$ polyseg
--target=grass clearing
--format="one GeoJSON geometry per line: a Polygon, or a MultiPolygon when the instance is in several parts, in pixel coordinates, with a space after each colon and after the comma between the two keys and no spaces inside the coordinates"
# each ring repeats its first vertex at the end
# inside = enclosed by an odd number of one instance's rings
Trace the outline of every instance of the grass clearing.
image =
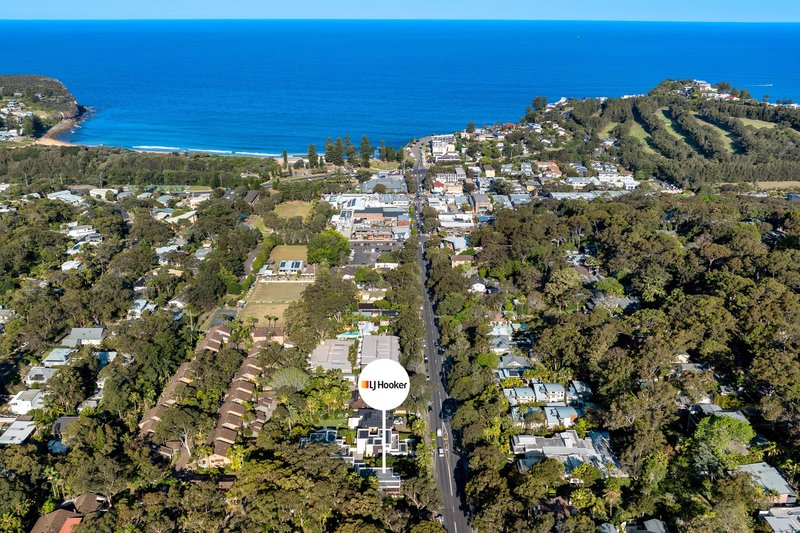
{"type": "Polygon", "coordinates": [[[300,298],[303,291],[311,284],[303,282],[279,282],[259,282],[255,285],[248,301],[268,303],[289,303],[300,298]]]}
{"type": "Polygon", "coordinates": [[[756,119],[742,118],[737,118],[737,120],[747,126],[751,126],[757,129],[771,129],[777,127],[777,124],[770,122],[760,120],[756,119]]]}
{"type": "Polygon", "coordinates": [[[800,189],[800,181],[796,180],[788,180],[786,181],[768,181],[758,182],[758,188],[762,190],[777,190],[800,189]]]}
{"type": "Polygon", "coordinates": [[[609,122],[598,134],[601,139],[610,137],[611,135],[611,131],[619,125],[619,123],[617,122],[609,122]]]}
{"type": "Polygon", "coordinates": [[[313,209],[313,205],[311,202],[301,201],[287,201],[289,202],[284,202],[275,206],[274,211],[279,217],[286,219],[297,217],[305,218],[311,214],[313,209]]]}
{"type": "Polygon", "coordinates": [[[272,232],[266,227],[264,222],[262,218],[258,215],[254,215],[250,217],[250,224],[259,231],[265,236],[272,232]]]}
{"type": "Polygon", "coordinates": [[[394,170],[399,168],[399,162],[387,162],[374,159],[370,159],[370,170],[374,169],[383,171],[394,170]]]}
{"type": "Polygon", "coordinates": [[[685,138],[675,130],[672,120],[666,115],[667,109],[663,108],[654,114],[656,117],[663,121],[666,130],[673,136],[678,139],[682,140],[686,142],[685,138]]]}
{"type": "Polygon", "coordinates": [[[695,119],[702,125],[710,127],[713,130],[720,136],[725,143],[726,149],[729,153],[735,153],[735,146],[736,138],[731,132],[727,131],[712,123],[704,119],[699,114],[695,113],[694,114],[695,119]]]}
{"type": "Polygon", "coordinates": [[[247,323],[247,319],[252,317],[256,319],[256,326],[260,327],[275,326],[282,327],[286,325],[284,314],[290,304],[276,304],[248,302],[242,310],[239,317],[244,323],[247,323]],[[277,321],[268,320],[268,317],[278,317],[277,321]]]}
{"type": "Polygon", "coordinates": [[[310,284],[298,282],[257,282],[240,314],[240,318],[244,321],[251,317],[256,318],[258,326],[274,325],[267,317],[278,317],[277,326],[285,326],[284,313],[291,303],[299,299],[305,289],[310,284]]]}
{"type": "Polygon", "coordinates": [[[640,141],[644,147],[646,151],[652,154],[656,153],[650,144],[651,137],[649,135],[638,121],[633,121],[630,129],[630,133],[631,137],[640,141]]]}
{"type": "Polygon", "coordinates": [[[306,262],[307,260],[307,246],[303,245],[279,245],[274,247],[270,254],[270,259],[277,265],[280,261],[291,260],[300,260],[306,262]]]}

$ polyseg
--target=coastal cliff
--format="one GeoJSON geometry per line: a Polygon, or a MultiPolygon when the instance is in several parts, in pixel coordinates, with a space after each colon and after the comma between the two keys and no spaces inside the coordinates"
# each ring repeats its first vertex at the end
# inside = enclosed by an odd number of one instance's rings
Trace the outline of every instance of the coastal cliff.
{"type": "Polygon", "coordinates": [[[59,134],[72,128],[85,114],[86,110],[77,101],[63,83],[56,79],[38,75],[0,75],[0,125],[5,140],[22,140],[29,138],[52,140],[59,134]]]}

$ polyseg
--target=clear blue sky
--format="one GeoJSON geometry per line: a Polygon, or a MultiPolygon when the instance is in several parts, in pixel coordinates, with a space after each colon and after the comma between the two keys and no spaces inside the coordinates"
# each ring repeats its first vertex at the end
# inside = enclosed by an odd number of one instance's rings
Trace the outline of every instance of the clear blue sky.
{"type": "Polygon", "coordinates": [[[739,0],[559,0],[388,0],[169,0],[24,0],[4,3],[0,19],[197,19],[232,18],[237,19],[278,18],[302,18],[436,19],[619,20],[774,22],[800,22],[800,0],[766,0],[759,2],[739,0]]]}

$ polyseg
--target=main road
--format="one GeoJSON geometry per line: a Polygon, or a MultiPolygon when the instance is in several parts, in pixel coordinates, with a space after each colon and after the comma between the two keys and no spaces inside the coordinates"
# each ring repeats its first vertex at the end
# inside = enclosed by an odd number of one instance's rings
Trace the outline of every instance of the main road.
{"type": "Polygon", "coordinates": [[[412,146],[416,162],[413,172],[417,185],[417,192],[414,204],[420,238],[420,244],[417,252],[423,286],[424,298],[422,313],[425,329],[425,358],[427,362],[426,369],[434,387],[431,395],[430,416],[430,427],[436,434],[434,456],[434,475],[442,505],[441,512],[444,527],[451,533],[468,533],[472,531],[462,506],[463,476],[459,474],[459,457],[453,449],[452,431],[448,418],[442,414],[443,403],[450,398],[444,385],[443,356],[440,352],[439,333],[427,284],[427,266],[423,254],[426,237],[422,234],[420,221],[423,207],[422,198],[422,189],[425,172],[424,154],[422,150],[423,140],[412,146]],[[443,454],[439,455],[438,448],[442,448],[443,454]]]}

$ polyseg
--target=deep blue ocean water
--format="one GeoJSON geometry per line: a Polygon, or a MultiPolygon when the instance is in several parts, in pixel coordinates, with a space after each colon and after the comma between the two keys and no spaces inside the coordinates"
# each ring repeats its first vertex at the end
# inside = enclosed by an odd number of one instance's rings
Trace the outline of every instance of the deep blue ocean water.
{"type": "Polygon", "coordinates": [[[463,128],[470,119],[480,123],[518,120],[534,96],[615,96],[646,91],[663,79],[671,77],[725,80],[756,95],[800,100],[800,25],[583,22],[330,21],[136,21],[114,22],[1,22],[0,31],[5,43],[17,43],[0,51],[0,72],[45,74],[62,80],[82,104],[95,109],[97,115],[65,139],[82,143],[134,147],[151,146],[247,152],[304,152],[309,143],[323,145],[326,137],[350,135],[356,144],[365,133],[374,143],[400,144],[415,136],[463,128]]]}

